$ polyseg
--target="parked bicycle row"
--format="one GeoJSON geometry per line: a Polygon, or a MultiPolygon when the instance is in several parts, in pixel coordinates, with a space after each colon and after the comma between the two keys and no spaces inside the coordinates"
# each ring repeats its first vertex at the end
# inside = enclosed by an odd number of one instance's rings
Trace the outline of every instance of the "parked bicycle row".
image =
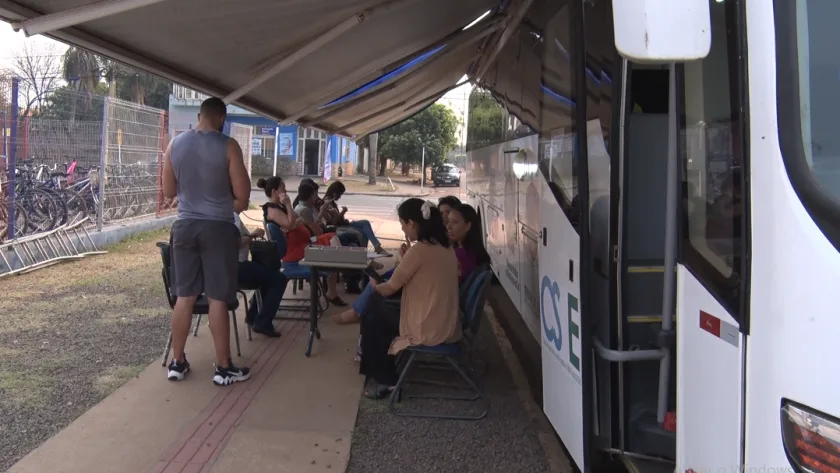
{"type": "MultiPolygon", "coordinates": [[[[74,161],[64,165],[53,165],[26,163],[15,168],[14,191],[14,235],[18,237],[49,231],[61,225],[76,223],[88,216],[95,223],[101,214],[103,222],[108,222],[146,215],[153,214],[162,207],[169,208],[171,203],[163,202],[159,184],[159,166],[158,162],[108,165],[106,169],[103,187],[100,191],[100,170],[98,166],[85,167],[74,161]]],[[[8,171],[3,177],[0,199],[0,238],[7,239],[9,232],[9,221],[10,177],[8,171]]]]}

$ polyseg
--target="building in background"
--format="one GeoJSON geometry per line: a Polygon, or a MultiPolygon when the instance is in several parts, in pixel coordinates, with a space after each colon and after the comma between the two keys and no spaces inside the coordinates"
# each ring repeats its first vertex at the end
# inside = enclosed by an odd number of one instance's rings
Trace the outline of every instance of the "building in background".
{"type": "MultiPolygon", "coordinates": [[[[324,160],[328,152],[334,178],[339,166],[344,176],[353,175],[357,166],[357,152],[355,144],[349,139],[332,135],[314,128],[302,128],[296,125],[279,126],[274,120],[255,114],[240,107],[229,105],[225,132],[231,135],[231,123],[252,127],[250,150],[251,173],[253,177],[268,176],[273,174],[275,155],[277,160],[277,175],[323,176],[324,160]]],[[[169,102],[169,133],[172,137],[195,126],[201,102],[208,96],[174,83],[169,102]]]]}

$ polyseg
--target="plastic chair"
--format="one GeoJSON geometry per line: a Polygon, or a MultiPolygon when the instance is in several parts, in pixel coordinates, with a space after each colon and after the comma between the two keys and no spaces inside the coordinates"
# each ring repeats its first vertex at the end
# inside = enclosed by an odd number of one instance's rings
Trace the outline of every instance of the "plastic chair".
{"type": "MultiPolygon", "coordinates": [[[[431,346],[415,346],[407,348],[401,358],[406,360],[401,368],[399,379],[389,398],[388,405],[390,411],[397,415],[405,417],[435,418],[457,420],[481,420],[489,413],[489,401],[477,383],[461,365],[459,360],[471,347],[477,335],[483,313],[492,272],[486,269],[477,270],[475,275],[465,289],[464,317],[465,339],[461,342],[431,346]],[[445,361],[466,385],[460,388],[472,391],[472,395],[449,395],[441,394],[419,395],[408,395],[409,398],[439,399],[482,402],[486,405],[482,413],[475,415],[455,415],[442,413],[420,412],[409,412],[396,409],[395,404],[401,397],[404,384],[413,382],[407,379],[409,374],[418,364],[417,357],[422,356],[445,361]]],[[[441,386],[452,387],[441,382],[441,386]]]]}
{"type": "MultiPolygon", "coordinates": [[[[281,271],[292,284],[293,289],[293,293],[296,293],[296,284],[300,283],[302,289],[302,283],[310,281],[311,274],[310,267],[294,263],[283,262],[281,271]]],[[[278,254],[281,259],[285,256],[288,246],[285,234],[282,230],[280,226],[273,222],[265,222],[266,232],[270,241],[274,242],[277,248],[278,254]]],[[[312,288],[312,290],[319,290],[324,299],[324,305],[319,307],[319,319],[328,308],[330,304],[326,300],[326,282],[322,280],[320,288],[312,288]]],[[[305,317],[278,317],[282,320],[309,320],[309,316],[305,317]]],[[[301,306],[281,306],[280,310],[288,310],[297,311],[301,310],[301,306]]],[[[287,300],[308,302],[310,298],[287,298],[287,300]]]]}
{"type": "MultiPolygon", "coordinates": [[[[174,309],[177,297],[173,295],[171,288],[171,261],[170,244],[165,242],[159,242],[155,245],[160,249],[160,253],[162,262],[162,278],[167,299],[170,307],[174,309]]],[[[199,296],[194,305],[193,312],[193,316],[198,316],[193,332],[193,336],[197,336],[202,314],[203,315],[209,314],[209,299],[203,294],[199,296]]],[[[237,356],[241,356],[240,342],[236,317],[236,311],[240,305],[235,297],[234,300],[228,303],[228,309],[231,315],[236,342],[237,356]]],[[[163,359],[162,366],[167,366],[168,358],[172,343],[172,333],[170,329],[168,340],[163,355],[163,359]]]]}

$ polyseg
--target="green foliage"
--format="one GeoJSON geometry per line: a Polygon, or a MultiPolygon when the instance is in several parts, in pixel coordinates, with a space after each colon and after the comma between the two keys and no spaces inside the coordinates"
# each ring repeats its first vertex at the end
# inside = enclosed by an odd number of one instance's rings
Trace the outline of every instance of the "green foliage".
{"type": "Polygon", "coordinates": [[[425,161],[427,166],[444,161],[447,155],[457,144],[457,134],[458,119],[454,113],[447,107],[441,104],[434,104],[415,115],[379,133],[379,153],[381,157],[403,163],[414,164],[420,164],[425,146],[425,161]]]}
{"type": "Polygon", "coordinates": [[[507,114],[503,106],[496,101],[488,91],[475,88],[469,98],[469,116],[467,132],[467,150],[477,149],[492,144],[504,141],[507,114]]]}
{"type": "Polygon", "coordinates": [[[34,115],[37,118],[77,121],[101,121],[103,114],[104,98],[108,92],[108,84],[98,83],[93,91],[89,93],[76,90],[75,86],[71,85],[60,87],[47,96],[42,106],[34,115]]]}

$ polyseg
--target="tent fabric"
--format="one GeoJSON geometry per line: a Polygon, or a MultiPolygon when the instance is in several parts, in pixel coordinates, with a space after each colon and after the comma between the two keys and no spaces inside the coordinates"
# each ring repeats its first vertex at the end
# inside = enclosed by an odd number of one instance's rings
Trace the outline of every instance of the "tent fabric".
{"type": "MultiPolygon", "coordinates": [[[[498,0],[169,0],[48,33],[55,39],[90,50],[205,93],[223,97],[247,83],[260,72],[355,15],[374,8],[373,15],[247,93],[233,103],[282,122],[297,112],[308,111],[303,117],[291,117],[301,123],[310,123],[326,131],[351,136],[397,122],[420,110],[426,103],[407,108],[392,106],[419,89],[435,92],[455,83],[464,75],[478,52],[479,43],[449,55],[445,48],[389,80],[372,91],[364,91],[329,107],[321,107],[396,69],[415,57],[439,46],[485,12],[497,6],[498,0]],[[389,108],[388,112],[358,123],[377,109],[389,108]],[[398,80],[415,68],[423,69],[406,81],[398,80]],[[317,119],[335,108],[342,109],[323,120],[317,119]],[[375,10],[392,2],[388,10],[375,10]]],[[[13,22],[96,3],[101,0],[0,0],[0,19],[13,22]]]]}

